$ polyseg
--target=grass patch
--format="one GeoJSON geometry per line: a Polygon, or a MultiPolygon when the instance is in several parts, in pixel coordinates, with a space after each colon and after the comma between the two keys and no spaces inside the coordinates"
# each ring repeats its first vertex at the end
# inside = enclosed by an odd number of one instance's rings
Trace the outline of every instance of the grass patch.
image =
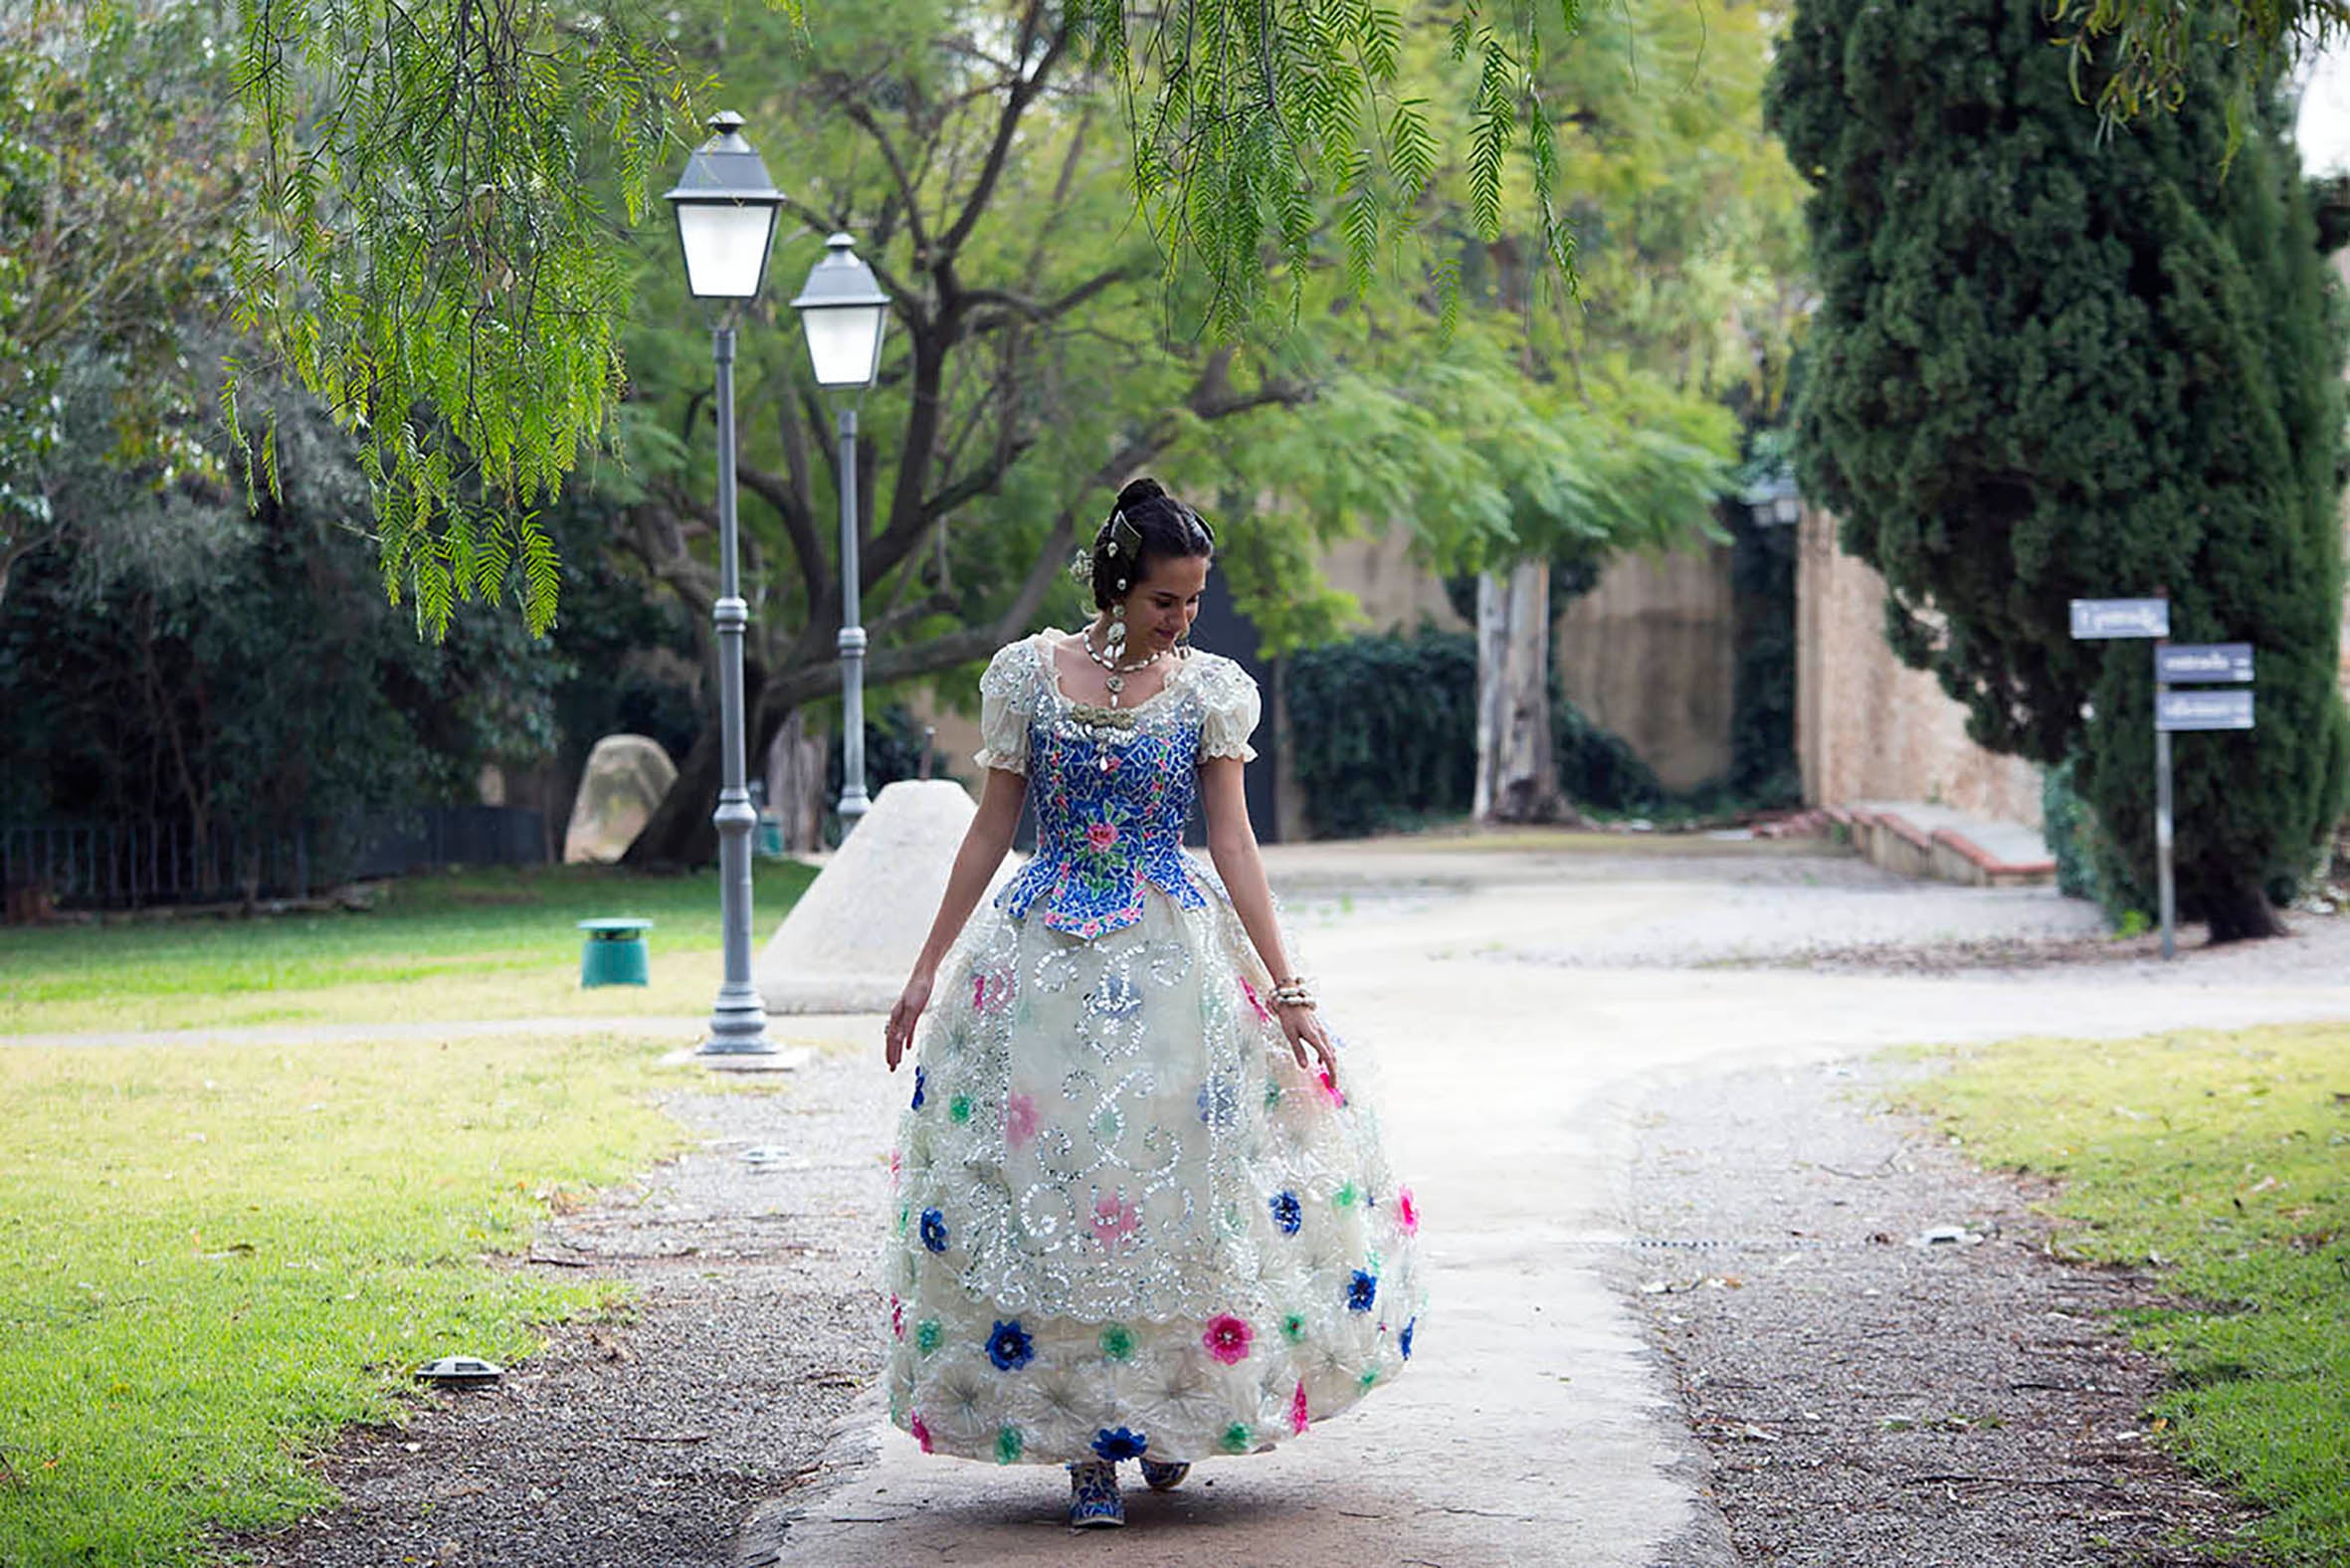
{"type": "Polygon", "coordinates": [[[201,1562],[200,1529],[275,1525],[333,1500],[299,1462],[348,1424],[396,1419],[416,1365],[448,1352],[519,1360],[542,1342],[532,1326],[600,1310],[619,1293],[614,1282],[550,1283],[483,1264],[486,1256],[519,1251],[547,1209],[624,1178],[690,1140],[654,1102],[663,1087],[708,1083],[703,1070],[660,1064],[663,1046],[589,1039],[499,1039],[492,1042],[0,1050],[0,1564],[185,1564],[201,1562]]]}
{"type": "MultiPolygon", "coordinates": [[[[0,1034],[320,1023],[694,1013],[707,1007],[716,989],[721,938],[717,875],[650,879],[595,866],[431,874],[397,881],[371,912],[0,928],[0,1034]],[[651,986],[579,988],[580,918],[632,914],[650,919],[651,986]]],[[[763,940],[813,879],[814,870],[793,862],[758,862],[754,871],[754,940],[763,940]]]]}
{"type": "Polygon", "coordinates": [[[2138,1343],[2168,1360],[2179,1384],[2154,1409],[2178,1435],[2186,1462],[2268,1510],[2256,1547],[2282,1561],[2350,1563],[2350,1024],[2172,1034],[2121,1042],[2031,1040],[1960,1055],[1954,1070],[1906,1091],[1916,1107],[1943,1118],[1981,1164],[2060,1178],[2058,1246],[2083,1260],[2162,1267],[2167,1287],[2189,1305],[2124,1314],[2138,1343]]]}

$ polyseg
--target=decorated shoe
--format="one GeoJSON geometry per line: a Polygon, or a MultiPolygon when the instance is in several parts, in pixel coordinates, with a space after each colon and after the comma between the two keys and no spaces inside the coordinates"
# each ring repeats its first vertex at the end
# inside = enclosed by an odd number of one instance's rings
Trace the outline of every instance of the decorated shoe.
{"type": "Polygon", "coordinates": [[[1073,1529],[1081,1529],[1123,1526],[1124,1511],[1113,1463],[1104,1460],[1069,1464],[1072,1480],[1071,1525],[1073,1529]]]}
{"type": "Polygon", "coordinates": [[[1144,1458],[1139,1462],[1143,1477],[1150,1489],[1157,1491],[1172,1490],[1187,1476],[1190,1467],[1188,1463],[1163,1463],[1144,1458]]]}

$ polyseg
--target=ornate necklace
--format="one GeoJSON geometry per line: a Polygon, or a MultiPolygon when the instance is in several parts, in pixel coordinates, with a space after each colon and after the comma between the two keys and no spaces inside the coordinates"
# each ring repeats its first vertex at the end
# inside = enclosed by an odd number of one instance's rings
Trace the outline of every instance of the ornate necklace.
{"type": "Polygon", "coordinates": [[[1155,652],[1145,659],[1131,663],[1120,663],[1113,654],[1094,650],[1090,625],[1080,634],[1080,643],[1088,658],[1107,673],[1105,682],[1109,694],[1109,704],[1113,709],[1119,705],[1126,675],[1146,669],[1155,664],[1164,656],[1164,650],[1155,652]]]}

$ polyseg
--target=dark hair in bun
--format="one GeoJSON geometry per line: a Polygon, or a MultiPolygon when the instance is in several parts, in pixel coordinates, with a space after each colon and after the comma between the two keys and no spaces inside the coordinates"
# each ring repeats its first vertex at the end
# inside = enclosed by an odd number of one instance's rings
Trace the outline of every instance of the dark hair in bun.
{"type": "Polygon", "coordinates": [[[1214,530],[1198,513],[1170,494],[1156,480],[1145,477],[1130,481],[1119,492],[1112,512],[1093,538],[1088,562],[1096,607],[1107,609],[1147,574],[1153,559],[1206,557],[1214,554],[1214,530]]]}

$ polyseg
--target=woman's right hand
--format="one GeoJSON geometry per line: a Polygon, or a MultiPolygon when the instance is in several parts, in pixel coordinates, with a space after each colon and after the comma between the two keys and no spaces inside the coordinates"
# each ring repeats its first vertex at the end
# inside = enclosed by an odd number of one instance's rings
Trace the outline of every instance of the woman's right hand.
{"type": "Polygon", "coordinates": [[[889,1014],[885,1032],[885,1056],[888,1070],[893,1073],[911,1046],[916,1024],[930,997],[934,977],[927,970],[917,969],[908,980],[903,991],[889,1014]]]}

